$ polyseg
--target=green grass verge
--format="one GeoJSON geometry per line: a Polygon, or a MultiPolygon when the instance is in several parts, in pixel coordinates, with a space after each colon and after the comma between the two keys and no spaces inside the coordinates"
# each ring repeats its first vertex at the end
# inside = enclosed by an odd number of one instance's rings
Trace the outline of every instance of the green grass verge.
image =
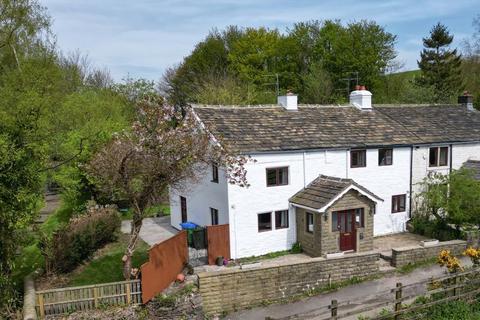
{"type": "Polygon", "coordinates": [[[437,258],[435,257],[430,259],[413,263],[409,263],[397,269],[397,272],[402,274],[406,274],[410,273],[416,269],[430,266],[436,263],[437,262],[437,258]]]}
{"type": "MultiPolygon", "coordinates": [[[[122,259],[123,254],[128,241],[128,235],[121,235],[117,242],[109,244],[99,251],[93,260],[86,262],[84,266],[73,272],[68,282],[68,286],[78,286],[103,283],[120,281],[124,280],[122,272],[122,268],[123,264],[122,259]]],[[[132,265],[135,267],[140,267],[144,262],[148,261],[148,252],[149,246],[144,241],[139,240],[137,247],[132,259],[132,265]]]]}

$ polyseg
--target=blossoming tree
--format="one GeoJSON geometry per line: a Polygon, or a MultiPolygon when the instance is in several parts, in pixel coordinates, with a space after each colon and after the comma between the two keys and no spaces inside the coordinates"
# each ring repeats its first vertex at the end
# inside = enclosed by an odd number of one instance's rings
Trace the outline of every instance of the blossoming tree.
{"type": "Polygon", "coordinates": [[[208,129],[198,122],[192,111],[188,108],[178,109],[167,104],[162,97],[151,96],[137,102],[137,116],[130,130],[118,133],[109,144],[94,156],[88,167],[91,178],[101,191],[112,199],[126,199],[133,210],[130,237],[123,259],[124,264],[123,273],[126,279],[130,278],[132,266],[131,259],[137,243],[146,209],[150,206],[159,202],[161,195],[165,193],[169,186],[178,189],[185,188],[187,184],[199,179],[204,173],[205,169],[213,163],[225,168],[228,182],[244,187],[248,186],[246,176],[245,163],[249,160],[245,157],[237,156],[227,150],[227,146],[209,134],[208,129]]]}

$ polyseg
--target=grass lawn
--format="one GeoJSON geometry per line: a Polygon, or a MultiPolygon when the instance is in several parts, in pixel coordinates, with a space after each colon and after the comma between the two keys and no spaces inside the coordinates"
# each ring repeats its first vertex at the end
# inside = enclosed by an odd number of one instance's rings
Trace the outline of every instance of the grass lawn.
{"type": "MultiPolygon", "coordinates": [[[[123,280],[122,267],[123,266],[122,257],[127,244],[129,236],[123,234],[119,237],[118,241],[107,245],[103,248],[97,251],[93,259],[87,262],[72,272],[68,276],[67,286],[78,286],[102,283],[121,281],[123,280]]],[[[148,261],[148,252],[149,246],[143,241],[139,239],[133,258],[132,263],[133,267],[140,267],[144,262],[148,261]]]]}

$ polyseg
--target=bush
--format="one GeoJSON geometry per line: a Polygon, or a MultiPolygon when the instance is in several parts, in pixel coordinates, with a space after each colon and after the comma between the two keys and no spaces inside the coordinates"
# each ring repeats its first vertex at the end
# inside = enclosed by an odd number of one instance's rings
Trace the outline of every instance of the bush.
{"type": "Polygon", "coordinates": [[[451,227],[446,223],[442,221],[435,219],[431,219],[427,216],[419,214],[414,216],[411,220],[412,232],[421,235],[434,239],[445,241],[457,239],[461,238],[462,236],[461,232],[451,227]]]}
{"type": "Polygon", "coordinates": [[[67,272],[71,271],[83,261],[88,258],[98,249],[108,243],[116,240],[117,234],[121,221],[115,207],[92,205],[87,208],[87,213],[72,218],[67,225],[61,228],[51,236],[43,236],[40,242],[40,248],[45,258],[45,265],[48,272],[52,271],[67,272]]]}

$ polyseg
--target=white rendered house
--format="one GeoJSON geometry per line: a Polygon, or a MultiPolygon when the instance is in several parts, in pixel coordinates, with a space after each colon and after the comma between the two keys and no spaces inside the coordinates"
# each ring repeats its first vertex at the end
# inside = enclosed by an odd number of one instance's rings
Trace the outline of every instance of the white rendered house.
{"type": "Polygon", "coordinates": [[[170,190],[171,224],[177,229],[182,221],[191,221],[200,225],[229,224],[231,258],[237,258],[290,249],[297,240],[305,247],[311,246],[310,255],[319,255],[334,251],[359,251],[372,249],[371,237],[406,231],[406,223],[411,215],[412,195],[418,190],[418,185],[430,171],[448,172],[460,168],[467,160],[480,160],[480,113],[472,108],[471,103],[446,106],[398,106],[372,105],[370,92],[360,88],[351,93],[349,105],[341,106],[297,105],[297,97],[292,95],[279,97],[279,105],[261,106],[193,106],[193,111],[214,136],[218,135],[239,153],[251,156],[255,160],[246,164],[247,176],[250,187],[246,188],[228,184],[223,169],[213,165],[205,171],[201,181],[182,191],[170,190]]]}

